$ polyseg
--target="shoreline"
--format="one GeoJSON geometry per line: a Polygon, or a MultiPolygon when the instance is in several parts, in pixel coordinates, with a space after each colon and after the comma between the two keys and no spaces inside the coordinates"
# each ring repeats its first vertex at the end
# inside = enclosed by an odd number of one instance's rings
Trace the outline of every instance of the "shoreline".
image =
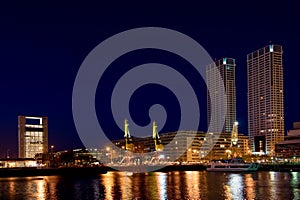
{"type": "Polygon", "coordinates": [[[26,167],[24,168],[0,168],[0,178],[5,177],[16,177],[37,176],[50,176],[54,175],[69,176],[75,176],[73,177],[80,176],[89,176],[103,174],[107,173],[107,168],[103,167],[74,167],[54,168],[42,168],[30,167],[26,167]]]}
{"type": "MultiPolygon", "coordinates": [[[[205,171],[207,166],[203,165],[155,165],[151,166],[145,165],[138,165],[136,166],[114,166],[84,167],[74,167],[52,168],[37,168],[33,167],[21,168],[0,168],[0,178],[5,177],[16,177],[39,176],[49,176],[56,175],[73,177],[82,176],[93,176],[101,174],[105,174],[111,171],[124,171],[133,172],[133,168],[136,173],[140,169],[145,171],[146,170],[154,172],[161,172],[184,171],[205,171]]],[[[258,171],[263,171],[286,172],[300,172],[300,164],[260,164],[258,171]]]]}

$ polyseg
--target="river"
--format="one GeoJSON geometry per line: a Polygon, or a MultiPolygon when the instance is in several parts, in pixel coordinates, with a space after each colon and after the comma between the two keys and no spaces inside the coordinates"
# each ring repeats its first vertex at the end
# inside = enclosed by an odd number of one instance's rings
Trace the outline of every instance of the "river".
{"type": "Polygon", "coordinates": [[[300,192],[299,187],[300,173],[296,172],[266,172],[236,173],[210,172],[202,171],[187,171],[183,172],[154,172],[143,174],[137,174],[122,172],[110,172],[94,177],[70,177],[54,176],[36,177],[14,178],[0,178],[0,200],[13,199],[24,199],[29,200],[34,199],[38,200],[49,199],[53,200],[60,199],[152,199],[210,199],[214,200],[223,199],[284,199],[300,199],[300,192]]]}

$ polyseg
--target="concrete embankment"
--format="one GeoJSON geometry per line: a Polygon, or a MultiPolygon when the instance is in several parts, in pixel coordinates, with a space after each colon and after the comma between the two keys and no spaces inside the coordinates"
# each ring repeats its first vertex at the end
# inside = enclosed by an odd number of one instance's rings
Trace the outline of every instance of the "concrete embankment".
{"type": "MultiPolygon", "coordinates": [[[[119,166],[107,167],[107,171],[128,171],[132,172],[145,171],[168,172],[173,171],[201,171],[206,170],[206,166],[204,165],[170,165],[166,166],[160,165],[149,166],[145,165],[139,165],[135,166],[119,166]]],[[[300,173],[300,164],[290,164],[292,163],[286,164],[275,164],[271,163],[273,164],[260,164],[258,171],[283,171],[281,172],[288,171],[299,171],[300,173]]]]}
{"type": "Polygon", "coordinates": [[[119,171],[138,172],[145,172],[150,171],[161,172],[180,171],[201,171],[206,170],[206,166],[204,165],[130,165],[124,165],[122,166],[115,166],[107,167],[107,171],[119,171]]]}
{"type": "Polygon", "coordinates": [[[16,177],[37,176],[49,176],[54,175],[73,176],[87,176],[92,175],[103,174],[107,173],[107,168],[105,167],[77,167],[53,168],[37,168],[30,167],[26,168],[1,168],[0,171],[0,177],[16,177]]]}
{"type": "Polygon", "coordinates": [[[275,164],[271,163],[273,164],[260,164],[259,171],[300,171],[300,164],[296,163],[298,164],[289,163],[275,164]]]}

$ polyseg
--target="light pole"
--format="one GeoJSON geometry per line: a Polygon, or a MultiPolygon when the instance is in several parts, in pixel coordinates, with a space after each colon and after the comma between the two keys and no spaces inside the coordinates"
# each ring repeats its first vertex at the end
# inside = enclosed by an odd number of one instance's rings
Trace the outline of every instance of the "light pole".
{"type": "Polygon", "coordinates": [[[176,147],[175,145],[176,152],[176,156],[175,157],[177,161],[179,160],[178,155],[178,144],[177,146],[178,142],[176,140],[175,143],[176,147]]]}
{"type": "Polygon", "coordinates": [[[50,146],[51,152],[51,157],[50,166],[53,166],[53,162],[54,158],[53,153],[54,145],[52,145],[50,146]]]}
{"type": "Polygon", "coordinates": [[[109,151],[111,163],[113,163],[112,158],[112,152],[113,150],[109,147],[106,148],[106,149],[108,153],[109,151]]]}
{"type": "Polygon", "coordinates": [[[10,149],[7,149],[6,158],[9,159],[10,157],[9,158],[9,153],[10,149]]]}

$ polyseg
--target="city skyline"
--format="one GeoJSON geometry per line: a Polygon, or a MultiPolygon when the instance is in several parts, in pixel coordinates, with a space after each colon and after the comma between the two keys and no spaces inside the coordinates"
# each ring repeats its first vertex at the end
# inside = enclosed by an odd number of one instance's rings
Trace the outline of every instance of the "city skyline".
{"type": "MultiPolygon", "coordinates": [[[[228,92],[228,87],[226,83],[229,78],[230,85],[231,83],[230,90],[236,90],[235,89],[235,69],[236,65],[235,63],[235,59],[231,58],[226,58],[226,57],[215,61],[215,62],[210,65],[209,64],[206,68],[206,73],[209,85],[209,81],[210,77],[215,75],[210,73],[209,67],[213,67],[217,66],[217,68],[219,71],[223,79],[226,92],[228,92]]],[[[229,106],[230,113],[227,113],[226,119],[233,118],[229,120],[228,121],[230,122],[234,122],[237,120],[232,120],[236,118],[235,113],[235,105],[231,105],[236,103],[236,100],[235,91],[233,91],[231,95],[234,95],[230,97],[227,96],[227,100],[229,99],[233,99],[233,102],[232,102],[228,104],[227,102],[227,110],[229,106]]],[[[253,57],[251,56],[257,52],[256,56],[260,50],[263,49],[267,48],[267,53],[272,52],[273,52],[273,48],[276,49],[280,49],[280,55],[282,54],[281,46],[270,44],[272,45],[268,45],[265,47],[260,49],[249,54],[247,54],[247,63],[249,63],[249,55],[251,58],[253,57]],[[272,51],[269,51],[271,47],[272,51]]],[[[230,130],[225,130],[230,128],[230,123],[228,123],[225,119],[224,127],[222,133],[228,133],[232,131],[230,130]]],[[[22,120],[39,118],[39,117],[35,117],[19,116],[19,127],[22,120]]],[[[256,147],[255,149],[251,136],[251,134],[244,134],[250,137],[249,138],[249,139],[252,144],[253,150],[252,148],[252,152],[258,152],[256,147]]],[[[270,148],[271,144],[268,144],[267,142],[263,144],[267,146],[265,147],[264,152],[268,152],[266,148],[270,148]]],[[[23,157],[25,156],[20,156],[20,144],[19,146],[19,157],[23,157]]],[[[212,85],[208,87],[210,87],[214,88],[217,92],[218,89],[213,87],[213,85],[212,85]]],[[[44,123],[48,126],[48,119],[46,119],[47,122],[42,122],[44,123]]],[[[207,114],[209,120],[209,107],[207,114]]],[[[19,131],[19,144],[20,142],[20,129],[19,131]]],[[[280,62],[282,62],[282,58],[280,57],[280,62]]],[[[44,118],[48,118],[46,117],[40,117],[44,120],[44,118]]],[[[272,147],[273,149],[275,145],[275,143],[274,143],[272,147]]],[[[248,115],[248,121],[250,118],[248,113],[248,115]]],[[[282,63],[280,63],[281,68],[282,67],[282,63]]],[[[283,141],[283,138],[282,139],[278,141],[283,141]]],[[[23,123],[23,124],[25,128],[25,123],[23,123]]],[[[247,109],[250,109],[251,105],[250,107],[247,109]]],[[[163,133],[166,134],[167,132],[163,133]]],[[[45,146],[48,146],[48,142],[47,145],[45,146]]],[[[47,150],[45,151],[48,151],[48,147],[47,150]]],[[[250,101],[250,99],[247,100],[250,101]]],[[[275,49],[274,52],[276,51],[275,49]]],[[[209,101],[208,104],[209,106],[209,101]]]]}
{"type": "MultiPolygon", "coordinates": [[[[298,75],[297,62],[297,51],[300,44],[296,17],[292,7],[277,6],[273,5],[259,8],[253,5],[240,9],[234,6],[230,8],[236,12],[243,13],[241,19],[236,19],[236,14],[229,12],[225,16],[220,14],[212,15],[204,8],[195,7],[192,11],[182,15],[178,13],[183,9],[180,5],[173,10],[167,9],[169,4],[162,4],[160,9],[156,12],[135,10],[136,6],[128,9],[114,8],[114,12],[107,12],[101,4],[83,15],[78,14],[79,5],[63,5],[57,8],[53,7],[47,8],[36,5],[25,4],[19,6],[15,6],[1,13],[2,17],[0,22],[3,28],[0,39],[2,44],[0,48],[2,64],[2,69],[0,76],[2,97],[1,102],[1,109],[4,114],[0,121],[0,133],[3,144],[0,149],[0,157],[10,149],[10,154],[17,156],[17,151],[13,152],[17,147],[17,115],[49,116],[49,145],[54,144],[56,149],[67,149],[80,146],[81,143],[73,123],[71,105],[73,84],[80,65],[88,53],[100,42],[112,35],[131,28],[147,26],[156,26],[174,29],[188,35],[196,40],[206,49],[213,59],[227,57],[235,58],[237,67],[236,71],[237,97],[237,119],[239,123],[240,133],[247,133],[247,88],[246,55],[266,45],[270,42],[282,45],[284,49],[283,58],[285,98],[285,122],[286,130],[291,129],[293,121],[300,121],[298,101],[294,94],[300,82],[298,75]],[[283,13],[280,17],[280,22],[270,20],[267,24],[260,21],[261,17],[265,17],[266,10],[272,13],[283,13]],[[220,17],[229,23],[219,24],[220,17]],[[253,10],[257,11],[255,17],[251,14],[253,10]],[[165,10],[169,11],[167,16],[165,10]]],[[[202,127],[206,126],[206,115],[202,115],[201,119],[202,127]]],[[[222,14],[223,8],[221,4],[215,11],[222,14]]],[[[206,97],[202,101],[203,112],[206,108],[206,97]]],[[[143,55],[138,59],[142,60],[147,57],[143,55]]]]}

